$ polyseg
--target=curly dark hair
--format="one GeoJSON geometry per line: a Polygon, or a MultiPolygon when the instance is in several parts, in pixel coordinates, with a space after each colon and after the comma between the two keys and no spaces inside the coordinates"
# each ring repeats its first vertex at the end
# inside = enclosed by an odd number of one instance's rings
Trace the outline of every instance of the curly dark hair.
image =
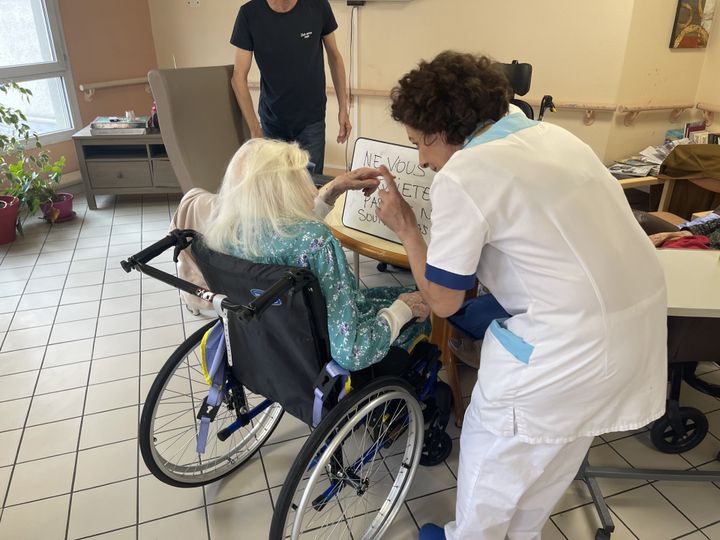
{"type": "Polygon", "coordinates": [[[505,75],[489,57],[451,51],[443,51],[430,62],[422,61],[417,68],[404,75],[391,92],[391,116],[396,120],[427,135],[443,133],[448,144],[460,144],[475,131],[478,125],[486,121],[497,121],[507,113],[509,101],[513,93],[505,75]]]}

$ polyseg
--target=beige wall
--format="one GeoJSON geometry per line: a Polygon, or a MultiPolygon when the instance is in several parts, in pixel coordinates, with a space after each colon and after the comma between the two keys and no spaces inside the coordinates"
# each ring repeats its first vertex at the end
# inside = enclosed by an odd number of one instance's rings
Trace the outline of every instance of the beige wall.
{"type": "MultiPolygon", "coordinates": [[[[72,75],[76,85],[80,84],[142,77],[157,65],[147,0],[59,0],[60,12],[72,75]]],[[[145,91],[143,86],[132,86],[97,90],[92,102],[86,102],[80,92],[76,90],[82,125],[86,125],[97,116],[122,115],[124,111],[132,109],[139,115],[149,114],[153,98],[145,91]]],[[[72,140],[47,146],[55,156],[66,155],[65,174],[79,170],[72,140]]]]}
{"type": "MultiPolygon", "coordinates": [[[[705,58],[697,94],[697,101],[712,104],[720,108],[720,15],[716,15],[720,9],[717,9],[714,24],[706,51],[705,58]]],[[[713,127],[720,125],[720,114],[716,114],[717,119],[713,127]]]]}
{"type": "MultiPolygon", "coordinates": [[[[358,9],[358,88],[387,90],[422,58],[428,59],[446,48],[486,53],[502,61],[518,60],[533,63],[534,72],[530,98],[551,94],[559,101],[619,104],[653,104],[680,101],[693,102],[701,78],[720,77],[705,64],[705,50],[671,51],[668,45],[677,0],[607,0],[603,2],[578,2],[574,0],[492,2],[485,0],[416,0],[398,3],[372,3],[358,9]]],[[[234,50],[228,41],[238,8],[244,1],[202,1],[198,7],[188,8],[182,0],[148,0],[158,62],[161,67],[180,67],[232,63],[234,50]]],[[[592,127],[583,125],[581,112],[562,111],[546,115],[546,120],[564,126],[588,143],[605,162],[633,153],[647,145],[661,142],[665,131],[670,128],[669,113],[644,113],[632,128],[623,126],[623,116],[601,111],[592,127]]],[[[355,134],[403,143],[407,140],[402,129],[388,118],[388,99],[365,97],[356,102],[355,134]]],[[[351,7],[341,0],[330,0],[339,24],[337,39],[348,68],[351,7]]],[[[333,96],[329,96],[327,166],[345,164],[345,148],[335,143],[337,110],[333,96]]],[[[255,67],[249,76],[256,81],[259,76],[255,67]]],[[[686,112],[680,121],[691,117],[686,112]]]]}

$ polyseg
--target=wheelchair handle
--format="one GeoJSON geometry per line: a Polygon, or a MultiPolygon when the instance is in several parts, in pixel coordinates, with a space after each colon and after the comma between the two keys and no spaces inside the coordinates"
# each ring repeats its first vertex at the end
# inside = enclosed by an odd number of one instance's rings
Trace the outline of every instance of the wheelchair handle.
{"type": "Polygon", "coordinates": [[[177,257],[180,251],[190,245],[187,238],[194,238],[196,232],[188,230],[183,230],[175,229],[165,237],[146,248],[136,254],[121,262],[121,266],[125,272],[130,273],[139,263],[143,264],[150,261],[164,252],[171,247],[177,247],[174,256],[174,261],[177,262],[177,257]]]}

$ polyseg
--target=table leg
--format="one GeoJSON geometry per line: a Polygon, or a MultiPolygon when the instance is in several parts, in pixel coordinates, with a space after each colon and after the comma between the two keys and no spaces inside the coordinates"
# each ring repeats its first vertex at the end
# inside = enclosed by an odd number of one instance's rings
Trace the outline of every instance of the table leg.
{"type": "Polygon", "coordinates": [[[459,378],[459,374],[456,363],[456,359],[449,349],[448,342],[451,336],[452,328],[449,322],[445,319],[432,315],[432,333],[430,341],[441,349],[441,360],[446,370],[453,399],[453,405],[456,418],[456,426],[461,427],[465,410],[459,378]]]}
{"type": "Polygon", "coordinates": [[[359,252],[355,251],[353,251],[353,265],[356,279],[356,283],[359,289],[360,285],[360,256],[359,252]]]}

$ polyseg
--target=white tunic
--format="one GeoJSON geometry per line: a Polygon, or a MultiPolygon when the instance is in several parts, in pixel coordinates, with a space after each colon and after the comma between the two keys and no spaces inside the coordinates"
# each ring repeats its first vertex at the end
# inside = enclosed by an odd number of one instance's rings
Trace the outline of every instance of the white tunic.
{"type": "Polygon", "coordinates": [[[621,188],[588,146],[559,126],[531,121],[520,113],[509,114],[452,156],[435,178],[430,193],[432,205],[432,237],[428,252],[426,275],[430,281],[459,290],[471,289],[476,275],[511,315],[506,321],[494,321],[484,337],[477,389],[472,399],[478,399],[484,428],[499,436],[516,436],[528,443],[564,443],[579,437],[638,428],[664,414],[666,391],[666,296],[664,275],[653,248],[633,216],[621,188]]]}

